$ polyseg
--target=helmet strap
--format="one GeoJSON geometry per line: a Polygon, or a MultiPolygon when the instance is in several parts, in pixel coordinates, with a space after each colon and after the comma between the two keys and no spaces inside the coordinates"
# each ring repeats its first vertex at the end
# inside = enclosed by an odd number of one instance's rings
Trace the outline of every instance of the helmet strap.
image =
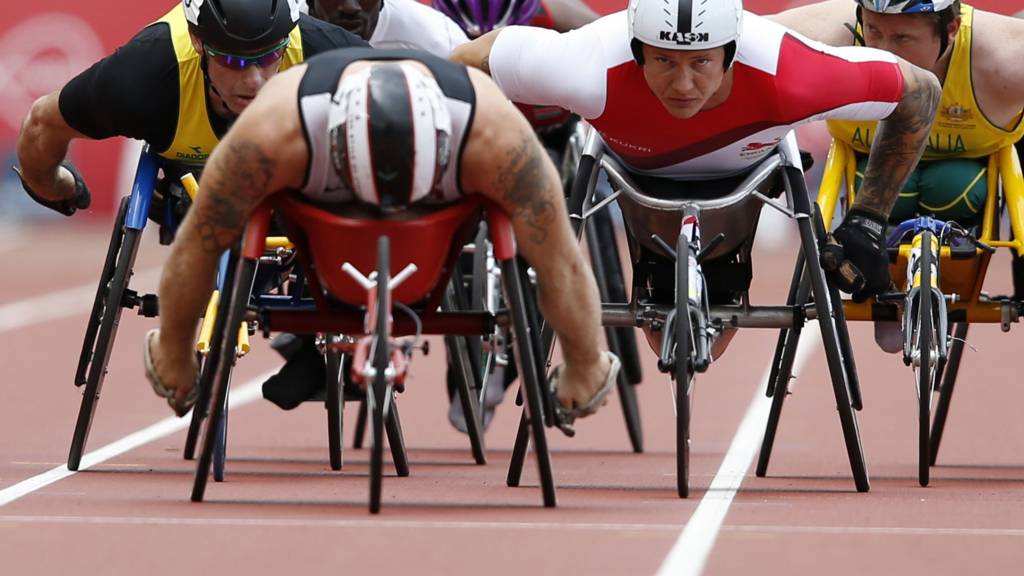
{"type": "Polygon", "coordinates": [[[862,6],[858,3],[856,10],[856,18],[857,26],[855,27],[850,26],[848,22],[844,24],[854,37],[855,43],[861,46],[866,46],[866,43],[862,33],[863,28],[862,11],[862,6]]]}
{"type": "Polygon", "coordinates": [[[642,49],[643,43],[639,40],[634,37],[631,41],[630,46],[634,59],[640,67],[644,66],[644,58],[642,49]]]}

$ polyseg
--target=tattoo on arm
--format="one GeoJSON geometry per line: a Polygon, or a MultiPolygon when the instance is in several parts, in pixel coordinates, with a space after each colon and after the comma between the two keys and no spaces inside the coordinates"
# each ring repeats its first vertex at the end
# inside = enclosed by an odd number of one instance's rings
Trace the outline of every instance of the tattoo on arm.
{"type": "Polygon", "coordinates": [[[546,198],[545,189],[558,183],[550,181],[551,171],[545,169],[545,163],[550,161],[532,133],[525,133],[518,145],[507,153],[507,159],[497,175],[498,189],[503,190],[505,203],[512,211],[511,215],[513,219],[523,221],[532,231],[529,240],[537,244],[543,244],[548,236],[549,229],[554,223],[556,212],[554,205],[546,198]]]}
{"type": "Polygon", "coordinates": [[[899,193],[915,167],[928,141],[928,137],[941,94],[941,86],[932,74],[915,67],[906,81],[904,96],[892,114],[884,120],[879,122],[876,136],[871,149],[862,186],[855,203],[857,207],[887,217],[895,204],[899,193]]]}
{"type": "Polygon", "coordinates": [[[265,154],[258,144],[251,142],[231,143],[218,159],[214,177],[204,181],[200,194],[202,198],[197,205],[197,226],[203,250],[209,253],[218,253],[230,247],[240,235],[251,212],[265,196],[276,163],[265,154]]]}

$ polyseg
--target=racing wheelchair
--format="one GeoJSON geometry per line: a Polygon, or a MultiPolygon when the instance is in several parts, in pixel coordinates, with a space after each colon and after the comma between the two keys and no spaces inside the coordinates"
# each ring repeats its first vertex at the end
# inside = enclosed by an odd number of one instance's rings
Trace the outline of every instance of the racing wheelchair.
{"type": "Polygon", "coordinates": [[[426,334],[464,336],[493,334],[499,326],[509,326],[526,402],[525,412],[537,456],[544,506],[556,505],[555,490],[544,428],[553,422],[551,401],[539,385],[544,380],[530,303],[525,288],[525,270],[515,260],[515,246],[510,222],[500,209],[478,196],[410,218],[386,220],[345,216],[282,192],[266,202],[250,219],[225,287],[214,339],[220,353],[207,364],[212,378],[208,399],[199,398],[207,412],[191,497],[194,502],[203,500],[226,404],[230,374],[242,321],[249,321],[266,336],[275,331],[326,335],[326,348],[351,354],[351,379],[365,386],[370,425],[370,512],[379,512],[382,486],[384,437],[386,428],[399,476],[409,474],[397,413],[396,391],[401,390],[418,338],[426,334]],[[495,313],[485,310],[455,310],[443,303],[451,295],[450,282],[456,258],[485,218],[495,260],[499,262],[507,309],[495,313]],[[266,248],[266,236],[272,213],[279,219],[293,244],[309,290],[299,306],[250,299],[251,289],[266,248]]]}
{"type": "MultiPolygon", "coordinates": [[[[82,388],[82,399],[68,457],[68,468],[75,471],[79,468],[107,372],[107,366],[123,311],[136,309],[140,315],[152,318],[160,313],[156,294],[140,294],[129,287],[142,233],[150,220],[158,224],[161,244],[170,244],[197,191],[189,171],[195,167],[176,165],[165,161],[146,146],[141,153],[130,195],[121,200],[88,322],[74,381],[75,385],[82,388]]],[[[221,260],[217,291],[211,298],[197,344],[197,355],[201,367],[207,364],[208,355],[219,355],[219,349],[210,342],[217,339],[214,319],[219,311],[227,274],[234,269],[234,261],[227,252],[221,260]]],[[[333,389],[331,375],[333,367],[334,385],[338,383],[341,356],[325,350],[328,366],[327,396],[329,455],[332,469],[341,468],[340,408],[332,409],[332,401],[342,402],[329,392],[333,389]]],[[[263,256],[263,269],[270,278],[285,267],[293,249],[287,238],[273,237],[267,240],[267,252],[263,256]]],[[[184,459],[193,459],[205,410],[193,410],[184,448],[184,459]]],[[[215,479],[223,480],[227,416],[219,424],[220,438],[214,459],[215,479]]],[[[471,444],[476,461],[484,463],[483,434],[477,417],[469,420],[471,444]]],[[[299,305],[299,295],[281,293],[281,285],[258,284],[270,292],[259,297],[299,305]]],[[[248,352],[247,331],[243,329],[237,351],[232,356],[232,361],[248,352]]],[[[205,406],[209,396],[208,386],[202,386],[199,406],[205,406]]],[[[470,381],[467,373],[460,372],[460,387],[470,381]]],[[[358,424],[355,445],[361,445],[359,433],[366,427],[358,424]]],[[[301,274],[290,282],[290,286],[302,286],[301,274]]],[[[465,412],[476,414],[470,407],[472,399],[465,401],[465,412]]]]}
{"type": "MultiPolygon", "coordinates": [[[[887,232],[887,246],[890,258],[890,273],[898,290],[861,303],[845,300],[841,305],[849,321],[899,322],[902,333],[902,361],[912,369],[918,416],[918,480],[921,486],[928,486],[930,466],[935,465],[970,324],[975,323],[999,323],[1005,332],[1020,318],[1024,302],[1005,296],[990,296],[981,290],[992,255],[998,248],[1007,248],[1024,255],[1024,180],[1016,150],[1008,145],[988,157],[988,189],[980,224],[969,228],[923,216],[891,226],[887,232]],[[999,219],[1003,208],[1008,214],[1012,239],[999,240],[999,219]]],[[[827,228],[837,207],[843,210],[853,202],[856,162],[854,150],[844,142],[832,141],[818,197],[827,228]]],[[[772,406],[757,468],[759,477],[766,473],[791,373],[792,358],[799,338],[799,330],[783,330],[779,337],[769,390],[772,406]]],[[[805,282],[798,271],[793,276],[793,289],[806,294],[805,282]]]]}
{"type": "MultiPolygon", "coordinates": [[[[826,277],[817,259],[824,236],[819,212],[811,206],[805,187],[798,148],[792,133],[756,167],[739,177],[722,181],[687,183],[631,174],[609,153],[596,130],[588,130],[570,200],[570,217],[582,223],[611,201],[618,200],[624,216],[634,270],[632,295],[628,304],[602,303],[602,319],[604,326],[641,327],[658,351],[658,369],[673,381],[676,419],[676,464],[678,496],[688,497],[691,400],[697,374],[705,372],[712,362],[712,349],[728,330],[739,328],[800,328],[806,320],[818,319],[855,488],[863,493],[870,486],[854,410],[860,407],[859,385],[838,291],[826,277]],[[785,306],[751,306],[748,296],[750,252],[760,212],[765,204],[796,220],[800,234],[800,263],[808,284],[802,295],[791,294],[785,306]],[[605,171],[615,191],[608,199],[592,203],[598,170],[605,171]],[[784,193],[785,205],[774,199],[784,193]]],[[[507,481],[509,485],[518,485],[527,448],[526,430],[521,424],[507,481]]]]}

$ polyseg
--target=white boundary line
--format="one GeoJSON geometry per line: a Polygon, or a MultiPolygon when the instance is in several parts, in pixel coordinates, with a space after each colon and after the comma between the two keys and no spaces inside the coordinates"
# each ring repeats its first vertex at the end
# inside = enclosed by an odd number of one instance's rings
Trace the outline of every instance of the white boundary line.
{"type": "MultiPolygon", "coordinates": [[[[81,314],[88,314],[91,309],[97,289],[98,280],[90,283],[0,305],[0,334],[33,325],[81,314]]],[[[160,268],[151,268],[133,273],[133,283],[137,286],[154,284],[159,278],[160,268]]]]}
{"type": "MultiPolygon", "coordinates": [[[[674,524],[588,523],[453,521],[381,520],[370,518],[363,519],[285,518],[235,518],[127,516],[0,515],[0,524],[85,525],[203,526],[208,527],[321,528],[354,528],[478,530],[564,530],[649,533],[654,532],[676,532],[681,526],[674,524]]],[[[898,527],[860,526],[815,526],[723,525],[721,529],[726,532],[834,535],[928,536],[1024,537],[1024,529],[1002,528],[898,527]]]]}
{"type": "MultiPolygon", "coordinates": [[[[702,573],[729,508],[759,447],[772,401],[764,395],[764,386],[759,386],[742,420],[719,469],[692,516],[658,571],[656,576],[698,576],[702,573]]],[[[797,374],[806,363],[811,353],[820,347],[821,342],[820,331],[813,325],[802,331],[792,370],[797,374]]],[[[771,368],[761,379],[766,383],[771,368]]]]}
{"type": "MultiPolygon", "coordinates": [[[[192,417],[188,416],[183,418],[169,417],[83,456],[78,470],[81,471],[121,455],[143,445],[167,436],[178,431],[188,428],[192,417]]],[[[37,491],[76,473],[68,469],[66,463],[0,491],[0,508],[33,492],[37,491]]],[[[233,389],[229,397],[229,410],[252,402],[261,396],[261,383],[276,371],[276,369],[256,377],[233,389]]]]}

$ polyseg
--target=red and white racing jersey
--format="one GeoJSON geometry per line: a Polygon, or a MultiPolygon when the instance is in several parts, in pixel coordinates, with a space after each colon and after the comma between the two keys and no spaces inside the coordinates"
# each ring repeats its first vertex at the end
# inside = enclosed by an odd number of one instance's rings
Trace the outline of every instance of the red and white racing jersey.
{"type": "Polygon", "coordinates": [[[702,179],[726,176],[745,171],[767,155],[796,125],[824,119],[880,119],[890,115],[903,95],[903,77],[894,56],[886,52],[860,47],[831,47],[812,41],[768,20],[745,11],[733,72],[732,91],[725,102],[685,120],[671,116],[647,85],[641,68],[633,59],[625,10],[600,19],[584,27],[562,34],[543,29],[519,26],[502,29],[490,53],[489,65],[492,77],[511,100],[527,104],[562,106],[582,116],[600,132],[608,148],[634,172],[677,179],[702,179]]]}

